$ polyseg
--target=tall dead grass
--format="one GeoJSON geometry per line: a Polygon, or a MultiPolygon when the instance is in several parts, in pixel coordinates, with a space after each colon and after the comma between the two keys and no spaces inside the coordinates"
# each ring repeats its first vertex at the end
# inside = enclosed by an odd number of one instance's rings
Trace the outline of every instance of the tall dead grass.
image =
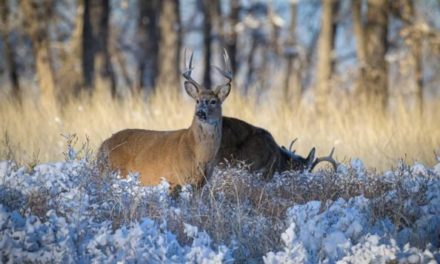
{"type": "MultiPolygon", "coordinates": [[[[395,164],[397,160],[403,159],[407,162],[418,161],[431,166],[434,162],[434,150],[440,150],[440,123],[435,114],[439,114],[440,104],[439,100],[426,105],[423,117],[407,110],[401,103],[395,105],[387,116],[374,111],[344,106],[333,106],[325,117],[319,116],[309,104],[305,103],[298,107],[292,107],[276,95],[251,96],[245,97],[234,90],[231,96],[227,99],[223,107],[225,115],[237,117],[257,126],[263,127],[272,133],[279,144],[286,145],[294,138],[298,138],[295,148],[299,154],[306,154],[311,147],[316,146],[318,155],[327,154],[332,147],[336,147],[336,158],[341,162],[353,157],[361,158],[368,167],[383,170],[395,164]]],[[[172,94],[161,88],[158,93],[147,100],[137,97],[128,98],[123,100],[113,100],[107,95],[95,95],[91,98],[72,100],[60,106],[58,111],[44,111],[30,98],[25,98],[21,107],[12,101],[0,98],[0,159],[12,158],[24,164],[60,160],[63,156],[65,141],[63,135],[76,133],[81,140],[89,139],[92,148],[97,149],[102,141],[116,131],[126,128],[138,128],[168,130],[188,127],[191,122],[194,104],[188,96],[172,94]]]]}

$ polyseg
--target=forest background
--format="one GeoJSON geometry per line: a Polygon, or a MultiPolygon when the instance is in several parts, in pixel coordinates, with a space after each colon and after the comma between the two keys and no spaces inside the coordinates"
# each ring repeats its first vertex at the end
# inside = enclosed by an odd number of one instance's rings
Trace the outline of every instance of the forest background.
{"type": "Polygon", "coordinates": [[[31,167],[42,162],[62,159],[66,138],[75,133],[81,142],[86,142],[96,149],[104,138],[123,128],[176,129],[189,126],[193,113],[193,102],[183,93],[181,76],[184,49],[195,51],[195,76],[207,86],[221,81],[209,65],[221,65],[223,48],[231,58],[234,75],[233,93],[224,106],[225,115],[234,116],[269,130],[280,144],[287,145],[294,137],[299,139],[295,146],[302,155],[315,145],[318,149],[318,155],[327,153],[336,146],[336,156],[341,162],[353,157],[360,157],[369,168],[381,170],[394,165],[400,158],[408,162],[419,161],[432,166],[435,162],[433,152],[440,149],[440,73],[440,2],[432,0],[310,0],[306,1],[182,0],[145,1],[127,0],[19,0],[0,0],[0,159],[11,159],[31,167]]]}

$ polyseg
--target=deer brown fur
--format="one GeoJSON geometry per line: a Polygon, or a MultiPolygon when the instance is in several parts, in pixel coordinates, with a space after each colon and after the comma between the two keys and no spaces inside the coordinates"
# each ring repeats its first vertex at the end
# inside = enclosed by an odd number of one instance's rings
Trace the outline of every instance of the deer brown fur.
{"type": "Polygon", "coordinates": [[[186,92],[197,102],[194,116],[191,126],[186,129],[171,131],[157,131],[138,129],[129,129],[118,132],[103,142],[98,152],[98,160],[101,169],[119,170],[121,174],[125,176],[130,172],[140,172],[140,180],[143,185],[157,185],[164,177],[172,187],[177,185],[190,184],[199,186],[211,175],[214,165],[216,155],[220,147],[222,132],[222,103],[230,93],[232,74],[230,70],[229,60],[225,51],[225,62],[227,67],[225,71],[217,68],[228,80],[227,84],[220,85],[213,89],[206,89],[191,78],[192,64],[192,54],[188,68],[183,74],[186,80],[184,84],[186,92]]]}

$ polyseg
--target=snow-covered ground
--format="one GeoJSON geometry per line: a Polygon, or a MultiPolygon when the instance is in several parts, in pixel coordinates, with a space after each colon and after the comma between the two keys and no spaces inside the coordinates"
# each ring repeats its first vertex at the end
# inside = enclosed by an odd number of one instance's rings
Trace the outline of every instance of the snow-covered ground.
{"type": "Polygon", "coordinates": [[[223,170],[216,170],[215,175],[203,189],[195,190],[185,185],[180,192],[169,194],[167,182],[155,187],[140,187],[135,174],[125,180],[114,176],[103,180],[95,174],[92,162],[69,155],[68,161],[38,165],[30,170],[18,167],[11,161],[0,161],[0,263],[13,263],[205,263],[263,262],[268,263],[382,263],[396,261],[400,263],[440,263],[440,163],[431,168],[418,164],[411,165],[397,164],[396,168],[383,174],[378,174],[364,169],[361,161],[353,160],[347,165],[340,165],[337,173],[323,172],[298,174],[293,172],[277,175],[268,182],[260,181],[258,176],[246,172],[242,165],[230,166],[223,170]]]}

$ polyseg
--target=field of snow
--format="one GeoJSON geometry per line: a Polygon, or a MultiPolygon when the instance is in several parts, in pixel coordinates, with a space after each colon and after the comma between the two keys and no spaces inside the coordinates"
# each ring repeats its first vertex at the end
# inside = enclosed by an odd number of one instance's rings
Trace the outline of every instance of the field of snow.
{"type": "Polygon", "coordinates": [[[284,173],[267,182],[247,172],[245,165],[238,163],[216,171],[212,179],[199,191],[185,185],[179,192],[169,193],[167,182],[155,187],[139,187],[136,174],[124,180],[112,174],[105,180],[98,176],[90,158],[78,158],[74,150],[68,149],[65,162],[39,164],[30,169],[20,168],[10,161],[0,161],[0,263],[232,263],[236,262],[269,263],[381,263],[389,262],[408,263],[440,263],[440,162],[431,168],[418,164],[410,165],[396,164],[396,168],[382,174],[366,170],[360,160],[351,160],[348,164],[339,166],[336,173],[321,171],[314,173],[284,173]]]}

